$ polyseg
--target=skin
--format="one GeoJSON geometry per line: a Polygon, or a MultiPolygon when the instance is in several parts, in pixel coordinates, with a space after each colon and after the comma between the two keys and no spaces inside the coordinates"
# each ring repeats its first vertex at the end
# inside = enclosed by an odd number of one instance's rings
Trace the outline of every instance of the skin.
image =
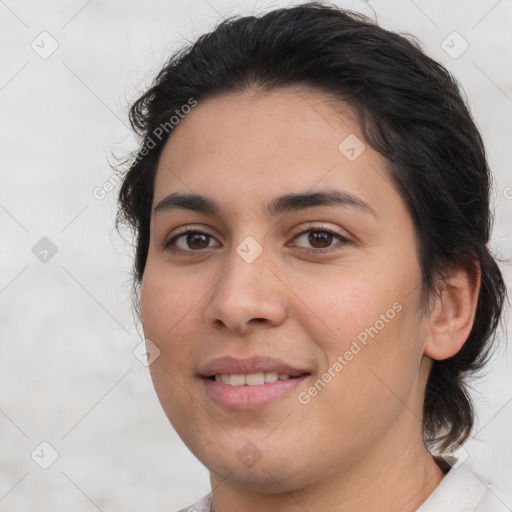
{"type": "Polygon", "coordinates": [[[368,145],[356,161],[349,161],[337,146],[351,133],[364,141],[359,125],[348,107],[342,112],[312,90],[284,88],[264,94],[252,89],[241,93],[225,94],[199,103],[174,130],[163,151],[157,172],[153,207],[172,192],[199,193],[215,199],[223,207],[220,216],[179,209],[152,214],[150,248],[141,286],[141,310],[145,336],[158,346],[161,354],[150,366],[154,386],[165,413],[185,444],[210,471],[214,508],[217,512],[238,511],[415,511],[434,490],[445,476],[422,442],[421,410],[425,386],[432,360],[450,357],[460,349],[472,327],[480,281],[478,269],[458,268],[447,281],[428,318],[420,308],[421,277],[412,219],[386,171],[386,160],[368,145]],[[275,356],[312,372],[297,391],[258,410],[228,411],[208,398],[198,374],[201,364],[224,355],[246,357],[263,354],[275,356]],[[328,189],[350,192],[370,205],[376,216],[353,207],[320,206],[271,217],[263,210],[266,203],[279,194],[328,189]],[[402,308],[308,404],[299,403],[297,393],[307,391],[347,350],[360,333],[374,324],[397,302],[402,308]],[[186,234],[176,242],[185,253],[173,253],[163,244],[188,225],[211,234],[201,245],[187,245],[186,234]],[[254,238],[264,250],[256,260],[248,264],[235,250],[248,235],[254,238]],[[250,441],[261,458],[250,468],[236,455],[250,441]],[[307,235],[327,229],[337,234],[326,242],[314,244],[307,235]]]}

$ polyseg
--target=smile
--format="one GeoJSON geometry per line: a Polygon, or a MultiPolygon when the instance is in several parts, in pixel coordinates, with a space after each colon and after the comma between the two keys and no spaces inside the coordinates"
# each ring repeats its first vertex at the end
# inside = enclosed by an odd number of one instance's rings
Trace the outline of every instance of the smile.
{"type": "Polygon", "coordinates": [[[243,374],[217,374],[211,377],[212,380],[233,386],[250,386],[261,385],[267,383],[272,383],[278,380],[287,380],[291,378],[297,378],[285,373],[271,372],[257,372],[259,373],[243,374]]]}
{"type": "Polygon", "coordinates": [[[284,399],[297,396],[306,380],[312,376],[308,373],[293,377],[287,374],[278,374],[274,372],[265,372],[253,374],[223,374],[201,379],[203,390],[208,400],[224,409],[245,411],[250,410],[262,409],[275,403],[279,403],[284,399]],[[229,380],[229,382],[223,382],[222,379],[229,380]]]}

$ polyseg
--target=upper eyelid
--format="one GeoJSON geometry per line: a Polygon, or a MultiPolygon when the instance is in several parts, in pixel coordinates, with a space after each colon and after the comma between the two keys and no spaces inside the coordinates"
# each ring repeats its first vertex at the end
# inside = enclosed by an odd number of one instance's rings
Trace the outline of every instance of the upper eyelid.
{"type": "Polygon", "coordinates": [[[175,238],[191,233],[198,232],[203,233],[213,238],[217,237],[208,231],[210,230],[203,227],[192,225],[187,225],[181,230],[171,235],[167,235],[165,238],[165,242],[168,242],[175,238]]]}
{"type": "MultiPolygon", "coordinates": [[[[315,221],[311,221],[311,222],[293,231],[293,239],[310,231],[325,231],[331,233],[345,241],[349,241],[349,237],[339,232],[335,229],[323,224],[319,220],[320,224],[315,224],[315,221]]],[[[202,227],[191,225],[183,229],[183,230],[168,237],[164,241],[164,246],[170,245],[173,240],[175,244],[175,240],[190,233],[198,232],[215,239],[216,241],[220,243],[214,235],[208,232],[208,230],[202,227]]]]}
{"type": "Polygon", "coordinates": [[[307,225],[300,228],[296,231],[294,231],[292,236],[292,240],[294,240],[298,237],[303,235],[309,232],[320,231],[320,232],[324,231],[330,233],[335,236],[338,237],[343,241],[349,241],[349,237],[345,234],[343,234],[337,229],[332,228],[326,225],[315,225],[313,222],[311,225],[307,225]]]}
{"type": "MultiPolygon", "coordinates": [[[[319,220],[320,224],[315,224],[315,220],[311,222],[304,226],[304,225],[296,230],[293,230],[293,235],[295,236],[309,230],[324,230],[332,232],[340,236],[346,236],[341,233],[339,233],[336,229],[323,224],[319,220]]],[[[187,234],[194,231],[201,232],[210,236],[215,237],[214,235],[208,232],[208,229],[201,226],[187,225],[183,230],[179,232],[167,237],[168,240],[178,236],[187,234]]]]}

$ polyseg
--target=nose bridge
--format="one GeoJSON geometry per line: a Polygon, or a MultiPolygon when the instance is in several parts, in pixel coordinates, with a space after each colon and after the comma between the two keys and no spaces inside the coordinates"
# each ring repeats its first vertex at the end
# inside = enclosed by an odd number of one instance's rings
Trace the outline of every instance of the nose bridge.
{"type": "Polygon", "coordinates": [[[242,330],[252,319],[266,320],[272,323],[279,323],[284,318],[285,310],[282,296],[279,291],[278,280],[268,267],[268,254],[258,242],[252,237],[247,237],[237,245],[232,247],[223,275],[215,284],[206,313],[208,323],[222,323],[228,328],[242,330]]]}
{"type": "Polygon", "coordinates": [[[224,277],[219,282],[217,286],[219,294],[225,294],[224,300],[234,300],[238,306],[242,306],[258,300],[264,291],[265,283],[268,290],[268,283],[266,283],[269,271],[266,267],[268,262],[266,253],[264,254],[262,246],[252,237],[248,237],[239,244],[233,247],[229,256],[228,263],[228,270],[224,277]]]}

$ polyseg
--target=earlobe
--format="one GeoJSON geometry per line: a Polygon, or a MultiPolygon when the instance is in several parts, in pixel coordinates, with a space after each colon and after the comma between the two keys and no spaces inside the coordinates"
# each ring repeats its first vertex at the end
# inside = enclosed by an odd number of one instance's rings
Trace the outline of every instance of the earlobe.
{"type": "Polygon", "coordinates": [[[435,301],[430,318],[429,333],[425,345],[424,354],[436,360],[443,360],[453,356],[461,349],[470,334],[475,317],[481,282],[480,266],[478,262],[457,267],[443,282],[443,286],[435,301]]]}

